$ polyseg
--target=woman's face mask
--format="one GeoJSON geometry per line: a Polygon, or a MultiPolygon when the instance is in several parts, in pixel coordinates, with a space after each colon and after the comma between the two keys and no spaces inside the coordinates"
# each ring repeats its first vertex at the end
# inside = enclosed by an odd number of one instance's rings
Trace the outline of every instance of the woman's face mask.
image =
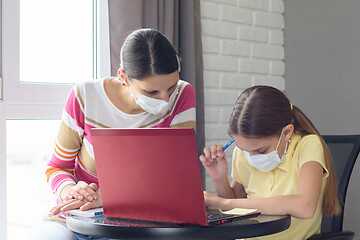
{"type": "Polygon", "coordinates": [[[176,88],[169,98],[169,102],[167,102],[163,100],[152,98],[139,93],[130,81],[131,86],[130,89],[132,94],[131,94],[135,101],[142,109],[154,115],[162,115],[166,113],[173,104],[178,93],[178,86],[176,86],[176,88]],[[135,97],[133,93],[132,88],[134,88],[137,94],[137,98],[135,97]]]}
{"type": "Polygon", "coordinates": [[[244,150],[242,150],[246,158],[250,165],[257,169],[261,171],[266,172],[270,171],[276,168],[280,163],[284,161],[287,147],[287,141],[285,148],[284,153],[280,159],[278,152],[277,151],[283,132],[284,128],[283,128],[278,142],[275,150],[269,153],[265,154],[250,155],[250,153],[244,150]]]}

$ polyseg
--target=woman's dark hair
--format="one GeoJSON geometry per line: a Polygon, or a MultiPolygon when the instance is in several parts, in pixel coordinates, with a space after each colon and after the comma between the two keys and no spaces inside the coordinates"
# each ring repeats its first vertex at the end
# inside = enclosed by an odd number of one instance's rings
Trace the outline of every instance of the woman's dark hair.
{"type": "Polygon", "coordinates": [[[163,74],[169,74],[174,72],[179,69],[180,60],[175,50],[167,38],[161,33],[153,29],[139,29],[131,33],[126,39],[120,51],[120,68],[124,70],[126,74],[129,78],[134,78],[140,80],[149,76],[163,74]]]}
{"type": "Polygon", "coordinates": [[[340,208],[337,193],[336,183],[332,161],[330,152],[325,142],[320,134],[307,116],[297,107],[292,105],[284,93],[277,89],[269,86],[263,86],[259,85],[246,89],[238,98],[236,102],[230,118],[229,127],[228,131],[230,135],[240,135],[251,138],[256,137],[279,136],[283,128],[289,124],[293,124],[295,133],[303,135],[315,134],[320,138],[324,151],[325,161],[329,174],[325,190],[324,205],[324,210],[327,215],[339,214],[340,208]]]}

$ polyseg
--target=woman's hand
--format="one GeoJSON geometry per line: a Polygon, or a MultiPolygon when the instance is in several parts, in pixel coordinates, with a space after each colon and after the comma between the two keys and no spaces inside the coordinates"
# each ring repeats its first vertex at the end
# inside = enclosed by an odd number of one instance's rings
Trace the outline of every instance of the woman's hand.
{"type": "Polygon", "coordinates": [[[91,209],[100,207],[102,206],[102,202],[100,193],[100,189],[99,189],[94,193],[97,195],[96,200],[91,201],[75,199],[64,200],[50,210],[49,216],[53,216],[68,211],[68,210],[79,209],[83,211],[91,209]]]}
{"type": "Polygon", "coordinates": [[[61,199],[64,200],[69,200],[73,199],[82,200],[86,199],[88,201],[92,201],[97,199],[97,195],[95,192],[98,188],[98,187],[95,183],[87,184],[87,183],[83,181],[79,181],[76,185],[69,185],[65,186],[63,190],[61,192],[61,199]]]}
{"type": "Polygon", "coordinates": [[[204,148],[204,155],[201,155],[199,158],[206,170],[212,178],[215,181],[220,180],[227,179],[228,169],[228,164],[226,159],[225,154],[222,150],[223,146],[221,145],[213,145],[211,149],[207,147],[204,148]]]}

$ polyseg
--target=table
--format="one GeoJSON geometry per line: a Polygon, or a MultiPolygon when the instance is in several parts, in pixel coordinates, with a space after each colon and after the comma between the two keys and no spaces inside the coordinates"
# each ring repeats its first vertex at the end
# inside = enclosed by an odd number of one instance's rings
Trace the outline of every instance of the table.
{"type": "Polygon", "coordinates": [[[245,238],[272,234],[286,230],[290,226],[291,218],[289,215],[280,216],[268,215],[260,215],[254,218],[245,219],[230,223],[209,227],[189,225],[183,225],[167,223],[156,223],[140,221],[108,218],[103,215],[91,218],[68,214],[67,219],[67,226],[72,230],[83,234],[106,238],[121,239],[166,239],[170,240],[181,239],[205,240],[216,239],[220,240],[229,239],[245,238]]]}

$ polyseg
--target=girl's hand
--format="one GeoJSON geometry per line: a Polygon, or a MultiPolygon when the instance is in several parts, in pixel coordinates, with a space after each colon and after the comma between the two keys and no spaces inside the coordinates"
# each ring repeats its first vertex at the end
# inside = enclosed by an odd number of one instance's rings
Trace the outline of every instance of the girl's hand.
{"type": "Polygon", "coordinates": [[[201,155],[199,158],[206,170],[212,178],[214,181],[221,180],[227,178],[228,170],[228,164],[226,159],[225,154],[222,150],[223,146],[221,145],[213,145],[211,149],[207,147],[204,148],[204,155],[201,155]]]}
{"type": "Polygon", "coordinates": [[[68,210],[79,209],[83,211],[91,209],[100,207],[102,206],[102,202],[100,194],[100,189],[96,190],[97,199],[92,201],[88,201],[84,199],[83,200],[75,199],[64,200],[50,210],[49,216],[53,216],[68,211],[68,210]]]}
{"type": "Polygon", "coordinates": [[[69,200],[73,199],[82,200],[86,199],[88,201],[92,201],[97,199],[97,195],[95,192],[98,188],[98,187],[95,183],[87,184],[87,183],[83,181],[79,181],[75,186],[73,185],[69,185],[64,188],[61,193],[61,198],[64,200],[69,200]]]}
{"type": "Polygon", "coordinates": [[[224,199],[217,196],[206,191],[204,191],[204,194],[205,204],[208,208],[213,209],[220,209],[225,210],[223,209],[222,208],[222,202],[224,199]]]}

